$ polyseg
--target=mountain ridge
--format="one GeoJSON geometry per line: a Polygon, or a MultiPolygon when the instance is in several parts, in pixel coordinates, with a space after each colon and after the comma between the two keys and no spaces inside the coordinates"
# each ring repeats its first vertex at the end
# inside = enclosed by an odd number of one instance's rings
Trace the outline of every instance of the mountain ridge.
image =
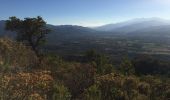
{"type": "Polygon", "coordinates": [[[117,30],[125,27],[137,24],[139,24],[139,25],[143,23],[147,23],[144,25],[152,26],[152,25],[156,26],[165,25],[169,24],[170,26],[170,20],[167,20],[159,18],[138,18],[134,19],[126,21],[113,24],[107,24],[102,26],[96,27],[94,29],[102,31],[113,31],[117,29],[117,30]],[[153,25],[156,24],[158,25],[153,25]]]}
{"type": "MultiPolygon", "coordinates": [[[[138,19],[134,19],[127,21],[114,24],[109,24],[102,26],[94,28],[86,27],[75,25],[55,25],[47,24],[47,27],[51,29],[52,31],[48,36],[49,38],[53,40],[60,39],[60,40],[64,38],[65,39],[80,38],[87,37],[91,37],[99,35],[105,36],[109,34],[115,35],[121,35],[138,36],[142,36],[142,34],[143,34],[147,35],[147,32],[149,37],[150,36],[152,36],[156,34],[170,35],[168,32],[170,32],[170,21],[158,18],[136,18],[138,19]],[[165,30],[167,31],[162,31],[165,30]]],[[[1,19],[0,24],[0,36],[8,36],[13,37],[14,34],[14,36],[16,35],[11,32],[7,31],[4,29],[5,25],[5,21],[1,19]]]]}

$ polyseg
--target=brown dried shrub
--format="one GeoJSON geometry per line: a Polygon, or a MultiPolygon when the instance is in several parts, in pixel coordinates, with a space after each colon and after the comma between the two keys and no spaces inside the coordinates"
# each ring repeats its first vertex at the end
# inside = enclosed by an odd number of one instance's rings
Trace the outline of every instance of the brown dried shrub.
{"type": "Polygon", "coordinates": [[[24,45],[21,43],[10,40],[12,39],[5,38],[1,38],[0,41],[0,65],[7,65],[13,67],[30,67],[35,66],[38,60],[35,54],[29,47],[24,45]]]}

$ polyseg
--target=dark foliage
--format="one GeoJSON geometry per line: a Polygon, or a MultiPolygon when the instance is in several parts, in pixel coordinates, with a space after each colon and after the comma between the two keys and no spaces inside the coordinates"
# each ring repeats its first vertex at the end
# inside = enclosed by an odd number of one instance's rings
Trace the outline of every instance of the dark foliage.
{"type": "Polygon", "coordinates": [[[46,28],[46,22],[42,19],[43,18],[39,16],[36,18],[26,18],[23,20],[20,19],[15,17],[10,17],[9,20],[6,21],[6,30],[13,31],[17,33],[17,40],[21,42],[23,42],[28,45],[32,47],[32,48],[38,56],[39,54],[39,47],[43,44],[44,44],[46,36],[47,33],[48,35],[49,29],[46,28]]]}
{"type": "Polygon", "coordinates": [[[139,75],[148,75],[146,74],[154,75],[159,74],[164,75],[168,75],[169,77],[170,73],[169,71],[170,69],[170,63],[166,61],[164,61],[158,60],[152,57],[148,56],[141,56],[137,57],[132,61],[135,68],[136,73],[139,75]]]}

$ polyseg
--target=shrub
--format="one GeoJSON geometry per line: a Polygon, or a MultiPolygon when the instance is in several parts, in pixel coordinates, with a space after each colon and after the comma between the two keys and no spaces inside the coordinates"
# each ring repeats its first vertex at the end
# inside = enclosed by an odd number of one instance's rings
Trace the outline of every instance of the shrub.
{"type": "Polygon", "coordinates": [[[18,67],[30,67],[35,66],[37,62],[37,58],[35,54],[30,48],[25,46],[21,43],[16,42],[11,40],[7,38],[3,38],[3,40],[1,37],[0,42],[0,59],[1,65],[6,65],[8,64],[9,66],[18,67]]]}
{"type": "Polygon", "coordinates": [[[54,83],[52,76],[51,78],[50,72],[46,71],[37,71],[35,72],[25,73],[23,72],[15,74],[7,74],[3,76],[1,81],[0,84],[0,90],[1,94],[0,95],[2,99],[3,100],[14,100],[12,99],[21,100],[27,100],[29,97],[34,98],[42,98],[43,100],[48,98],[52,96],[51,92],[53,87],[53,81],[54,83]]]}
{"type": "Polygon", "coordinates": [[[138,87],[139,93],[147,96],[150,96],[151,91],[150,84],[149,84],[145,82],[140,82],[138,85],[138,87]]]}
{"type": "Polygon", "coordinates": [[[101,96],[101,92],[98,86],[98,85],[95,84],[89,87],[89,88],[85,90],[84,97],[85,100],[102,100],[101,96]]]}
{"type": "Polygon", "coordinates": [[[95,70],[94,67],[88,64],[81,64],[77,63],[71,64],[71,63],[67,65],[63,65],[65,66],[59,68],[56,73],[55,76],[57,76],[59,80],[63,81],[64,85],[68,88],[71,93],[73,98],[77,97],[84,92],[85,88],[86,89],[94,83],[95,74],[95,70]]]}
{"type": "Polygon", "coordinates": [[[122,62],[120,66],[120,70],[123,74],[128,76],[129,75],[134,75],[135,73],[135,69],[132,63],[129,59],[125,58],[122,62]]]}
{"type": "Polygon", "coordinates": [[[63,85],[61,84],[55,84],[53,88],[53,100],[70,100],[71,99],[71,95],[67,88],[63,85]]]}
{"type": "Polygon", "coordinates": [[[99,83],[99,89],[101,90],[102,100],[105,100],[107,97],[107,100],[122,100],[122,99],[124,100],[125,97],[123,91],[122,93],[122,88],[121,90],[123,83],[123,76],[114,74],[113,72],[112,74],[110,74],[98,77],[97,80],[98,85],[99,83]]]}
{"type": "Polygon", "coordinates": [[[163,81],[157,78],[155,78],[152,76],[148,76],[141,79],[139,77],[131,76],[123,76],[119,74],[115,74],[114,73],[110,74],[97,77],[97,80],[96,84],[99,85],[99,88],[98,88],[101,92],[101,96],[102,100],[105,100],[107,97],[107,100],[168,100],[169,98],[169,92],[170,86],[168,81],[167,81],[163,83],[163,81]]]}
{"type": "Polygon", "coordinates": [[[134,77],[126,77],[123,84],[123,90],[126,94],[129,99],[130,100],[135,100],[133,99],[137,98],[138,94],[137,88],[138,84],[138,79],[134,77]]]}

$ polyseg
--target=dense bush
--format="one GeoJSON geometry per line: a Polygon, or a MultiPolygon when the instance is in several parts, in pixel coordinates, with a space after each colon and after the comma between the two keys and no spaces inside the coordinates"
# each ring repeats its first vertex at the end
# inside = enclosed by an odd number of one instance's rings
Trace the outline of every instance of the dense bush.
{"type": "Polygon", "coordinates": [[[99,84],[99,89],[101,90],[102,100],[105,100],[103,99],[107,98],[107,100],[112,100],[116,99],[117,100],[125,98],[121,90],[123,83],[122,77],[123,78],[121,75],[116,75],[112,73],[112,74],[101,76],[97,78],[97,84],[99,84]]]}
{"type": "Polygon", "coordinates": [[[107,100],[167,100],[170,98],[168,97],[170,86],[168,81],[165,82],[162,80],[161,79],[150,76],[149,76],[142,78],[137,77],[133,76],[125,76],[118,74],[117,74],[111,73],[113,74],[110,74],[98,77],[97,80],[96,84],[99,86],[96,91],[101,91],[101,96],[102,100],[105,100],[107,97],[107,100]]]}
{"type": "Polygon", "coordinates": [[[95,84],[91,86],[87,89],[85,91],[83,95],[83,99],[88,100],[102,100],[101,95],[102,95],[100,89],[99,91],[99,86],[95,84]]]}
{"type": "Polygon", "coordinates": [[[123,74],[128,76],[129,75],[134,75],[135,74],[135,70],[134,66],[130,60],[126,58],[127,59],[124,59],[120,65],[120,69],[119,67],[120,70],[123,74]]]}
{"type": "Polygon", "coordinates": [[[1,37],[0,42],[0,65],[6,66],[10,67],[8,66],[15,67],[31,67],[35,66],[37,62],[37,58],[35,54],[30,48],[26,46],[21,43],[15,42],[7,38],[3,39],[1,37]]]}
{"type": "Polygon", "coordinates": [[[31,73],[26,72],[22,72],[15,74],[5,74],[1,77],[0,86],[0,96],[2,100],[27,100],[31,97],[32,98],[40,98],[36,100],[44,100],[48,98],[52,97],[52,96],[51,92],[53,88],[53,84],[54,82],[52,77],[48,71],[37,71],[33,72],[29,72],[31,73]]]}
{"type": "Polygon", "coordinates": [[[53,88],[53,98],[51,99],[56,100],[70,100],[71,99],[71,95],[67,88],[63,85],[61,84],[55,84],[53,88]]]}
{"type": "Polygon", "coordinates": [[[82,93],[83,93],[85,89],[92,85],[94,83],[95,75],[95,71],[94,67],[88,64],[84,64],[74,63],[73,64],[69,63],[69,65],[60,67],[56,73],[55,76],[57,76],[57,81],[58,79],[63,82],[66,87],[68,87],[68,88],[71,93],[73,98],[76,97],[77,97],[82,93]]]}
{"type": "Polygon", "coordinates": [[[147,55],[143,56],[139,56],[133,59],[132,62],[133,65],[137,74],[140,75],[155,75],[157,74],[162,75],[166,75],[166,76],[170,77],[170,71],[169,73],[170,67],[170,63],[168,61],[164,61],[156,59],[150,56],[146,56],[147,55]]]}
{"type": "Polygon", "coordinates": [[[95,50],[90,50],[86,52],[85,55],[86,61],[91,63],[95,66],[97,74],[98,74],[102,75],[111,73],[113,70],[114,69],[112,64],[110,64],[110,62],[107,56],[104,55],[96,52],[95,50]]]}

